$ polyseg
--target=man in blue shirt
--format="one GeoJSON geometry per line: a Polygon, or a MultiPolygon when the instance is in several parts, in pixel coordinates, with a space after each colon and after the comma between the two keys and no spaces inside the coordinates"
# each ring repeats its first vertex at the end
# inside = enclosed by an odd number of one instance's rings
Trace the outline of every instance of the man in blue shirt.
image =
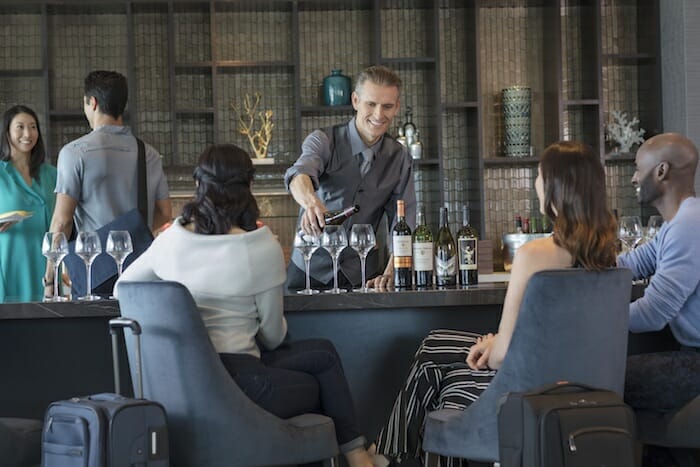
{"type": "Polygon", "coordinates": [[[635,158],[636,169],[632,178],[639,202],[655,207],[664,219],[663,227],[650,242],[618,257],[618,266],[630,268],[637,279],[649,277],[649,284],[643,296],[630,305],[630,331],[635,332],[658,331],[668,325],[681,347],[678,351],[643,354],[628,358],[625,394],[626,401],[634,408],[656,410],[670,410],[681,407],[700,394],[700,199],[695,197],[694,181],[698,160],[698,150],[690,140],[677,133],[666,133],[651,138],[640,147],[635,158]]]}

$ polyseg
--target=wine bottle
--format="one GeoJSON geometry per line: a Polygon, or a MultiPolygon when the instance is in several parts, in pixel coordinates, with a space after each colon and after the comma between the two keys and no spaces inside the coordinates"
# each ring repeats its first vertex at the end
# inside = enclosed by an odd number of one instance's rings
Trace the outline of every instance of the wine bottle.
{"type": "Polygon", "coordinates": [[[515,218],[515,233],[521,234],[523,231],[522,219],[520,215],[516,215],[515,218]]]}
{"type": "Polygon", "coordinates": [[[456,283],[456,263],[457,259],[455,243],[448,224],[448,212],[446,207],[440,208],[440,226],[435,247],[435,257],[436,283],[438,287],[449,286],[454,286],[456,283]]]}
{"type": "Polygon", "coordinates": [[[459,277],[461,286],[478,284],[478,271],[477,267],[478,261],[478,236],[476,231],[470,224],[470,212],[469,207],[463,205],[463,223],[457,234],[457,242],[459,257],[459,277]]]}
{"type": "Polygon", "coordinates": [[[433,236],[430,228],[426,225],[424,207],[421,203],[417,208],[416,227],[413,234],[413,255],[414,277],[414,284],[417,289],[431,288],[433,284],[433,271],[434,251],[433,236]]]}
{"type": "MultiPolygon", "coordinates": [[[[327,211],[323,214],[324,218],[325,225],[338,225],[342,224],[345,220],[360,210],[359,205],[355,205],[339,210],[327,211]]],[[[303,229],[299,228],[297,235],[304,236],[305,233],[303,229]]]]}
{"type": "Polygon", "coordinates": [[[360,209],[359,205],[354,205],[340,210],[330,211],[324,212],[324,221],[326,225],[340,225],[348,218],[359,211],[360,209]]]}
{"type": "Polygon", "coordinates": [[[412,278],[412,241],[411,230],[405,220],[405,205],[403,200],[397,200],[397,221],[392,231],[392,235],[394,274],[394,285],[395,289],[406,289],[411,288],[412,278]]]}

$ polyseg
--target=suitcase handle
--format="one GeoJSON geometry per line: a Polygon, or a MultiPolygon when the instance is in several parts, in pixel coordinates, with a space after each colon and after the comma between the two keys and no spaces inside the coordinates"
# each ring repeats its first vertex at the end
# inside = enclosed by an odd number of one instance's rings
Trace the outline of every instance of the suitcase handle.
{"type": "Polygon", "coordinates": [[[568,389],[580,389],[588,391],[599,391],[601,388],[597,388],[584,384],[578,383],[574,383],[567,381],[559,381],[559,382],[541,387],[531,392],[533,394],[547,394],[561,391],[565,391],[568,389]]]}
{"type": "Polygon", "coordinates": [[[143,399],[142,367],[140,341],[141,331],[141,325],[135,320],[123,317],[115,318],[109,320],[110,333],[112,337],[112,350],[115,388],[116,394],[121,394],[121,387],[119,367],[118,346],[118,329],[129,327],[136,340],[135,352],[136,354],[136,391],[135,398],[143,399]]]}

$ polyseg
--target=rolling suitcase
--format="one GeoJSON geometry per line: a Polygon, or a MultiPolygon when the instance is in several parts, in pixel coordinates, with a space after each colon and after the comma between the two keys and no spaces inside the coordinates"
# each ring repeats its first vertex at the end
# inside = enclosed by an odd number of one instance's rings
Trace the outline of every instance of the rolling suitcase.
{"type": "Polygon", "coordinates": [[[110,331],[112,339],[116,394],[106,393],[74,398],[52,403],[47,409],[42,437],[42,467],[169,467],[169,450],[165,409],[160,404],[143,399],[140,346],[140,326],[136,321],[124,318],[110,319],[110,331]],[[136,399],[120,396],[120,387],[118,353],[118,329],[129,327],[136,341],[137,370],[136,399]]]}
{"type": "Polygon", "coordinates": [[[633,410],[623,402],[621,397],[613,391],[596,389],[587,386],[563,382],[529,392],[509,393],[504,397],[498,413],[499,455],[501,467],[631,467],[635,465],[634,449],[635,435],[635,422],[633,410]]]}

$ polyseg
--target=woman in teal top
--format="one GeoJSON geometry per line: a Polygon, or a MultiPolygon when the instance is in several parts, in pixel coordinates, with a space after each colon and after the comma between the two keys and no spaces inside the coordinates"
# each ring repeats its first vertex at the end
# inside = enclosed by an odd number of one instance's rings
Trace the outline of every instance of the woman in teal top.
{"type": "Polygon", "coordinates": [[[25,106],[17,105],[4,112],[2,131],[0,135],[0,214],[18,210],[31,212],[32,216],[18,222],[0,224],[0,302],[33,301],[43,300],[43,291],[42,278],[46,269],[46,260],[42,255],[41,246],[44,233],[48,231],[55,203],[56,168],[45,163],[45,153],[37,116],[34,111],[25,106]]]}

